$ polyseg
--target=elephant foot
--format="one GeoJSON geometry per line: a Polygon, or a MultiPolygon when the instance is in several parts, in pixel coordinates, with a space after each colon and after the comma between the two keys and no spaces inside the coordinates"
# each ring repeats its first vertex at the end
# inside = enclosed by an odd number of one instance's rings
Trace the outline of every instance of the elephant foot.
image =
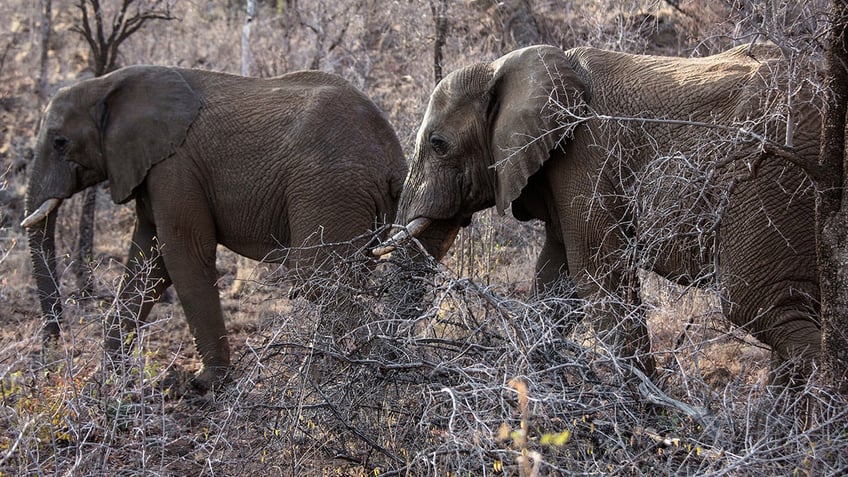
{"type": "Polygon", "coordinates": [[[66,358],[64,350],[59,341],[59,336],[45,335],[45,339],[43,341],[41,350],[36,359],[45,369],[49,373],[55,373],[61,370],[66,358]]]}
{"type": "Polygon", "coordinates": [[[211,367],[203,367],[195,373],[191,373],[178,364],[174,364],[169,369],[167,373],[164,377],[158,384],[159,390],[165,395],[173,399],[186,397],[184,398],[194,399],[205,395],[209,390],[218,389],[228,382],[227,375],[227,367],[223,366],[211,367]]]}
{"type": "Polygon", "coordinates": [[[228,383],[230,380],[228,373],[228,366],[202,366],[188,382],[191,389],[200,394],[204,394],[213,389],[219,389],[228,383]]]}

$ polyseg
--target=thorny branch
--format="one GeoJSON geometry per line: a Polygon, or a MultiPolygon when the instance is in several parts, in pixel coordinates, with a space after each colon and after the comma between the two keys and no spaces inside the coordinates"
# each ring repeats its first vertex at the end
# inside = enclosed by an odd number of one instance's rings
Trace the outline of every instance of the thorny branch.
{"type": "MultiPolygon", "coordinates": [[[[758,144],[761,152],[778,157],[800,168],[816,183],[824,179],[825,174],[818,165],[798,155],[794,148],[773,140],[744,126],[738,126],[687,120],[680,120],[664,118],[650,118],[594,114],[581,115],[575,113],[568,109],[564,108],[560,112],[567,120],[561,126],[546,133],[547,134],[556,132],[562,134],[562,131],[571,131],[577,125],[590,120],[594,120],[623,123],[654,124],[696,127],[726,132],[732,135],[736,139],[758,144]]],[[[726,166],[740,158],[730,156],[714,163],[719,168],[726,166]]],[[[757,159],[763,159],[760,155],[757,159]]]]}

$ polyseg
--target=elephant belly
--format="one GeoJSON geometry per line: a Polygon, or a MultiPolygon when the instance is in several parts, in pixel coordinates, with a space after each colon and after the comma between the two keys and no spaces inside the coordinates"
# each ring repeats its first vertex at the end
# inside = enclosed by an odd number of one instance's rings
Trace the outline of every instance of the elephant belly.
{"type": "Polygon", "coordinates": [[[290,245],[290,234],[288,230],[288,224],[283,214],[262,213],[257,215],[256,211],[269,211],[270,207],[251,205],[245,200],[245,206],[239,208],[237,212],[220,213],[227,209],[223,207],[216,215],[216,238],[218,243],[238,254],[254,260],[268,262],[282,262],[285,258],[284,249],[290,245]]]}
{"type": "Polygon", "coordinates": [[[250,242],[242,240],[226,240],[218,242],[237,254],[257,261],[279,263],[285,261],[286,253],[285,249],[280,245],[271,246],[268,244],[250,242]]]}

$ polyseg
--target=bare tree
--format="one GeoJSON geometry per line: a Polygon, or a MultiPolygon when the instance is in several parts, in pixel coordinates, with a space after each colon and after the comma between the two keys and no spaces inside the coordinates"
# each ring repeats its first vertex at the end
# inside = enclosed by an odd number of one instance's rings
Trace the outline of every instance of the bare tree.
{"type": "MultiPolygon", "coordinates": [[[[80,15],[77,24],[70,29],[81,35],[88,45],[91,53],[90,65],[95,76],[101,76],[116,69],[120,46],[125,40],[138,31],[150,20],[172,20],[171,0],[121,0],[109,21],[106,6],[99,0],[79,0],[76,5],[80,15]]],[[[85,191],[79,229],[80,233],[73,269],[81,295],[90,295],[92,291],[91,263],[93,244],[93,227],[97,189],[93,187],[85,191]]]]}
{"type": "Polygon", "coordinates": [[[848,0],[833,0],[830,14],[832,27],[826,57],[826,70],[828,89],[822,132],[821,151],[819,160],[820,178],[818,186],[819,196],[816,210],[820,284],[821,288],[822,364],[824,374],[835,390],[848,396],[848,291],[848,205],[844,191],[847,185],[844,171],[848,165],[844,142],[845,138],[846,115],[848,108],[848,0]]]}
{"type": "MultiPolygon", "coordinates": [[[[844,144],[846,120],[848,110],[848,6],[846,0],[832,0],[826,13],[822,4],[779,4],[771,2],[744,2],[740,7],[745,13],[745,22],[753,23],[753,31],[779,45],[791,62],[823,47],[825,54],[823,116],[819,158],[816,164],[800,162],[791,151],[791,143],[786,143],[788,153],[778,155],[804,169],[816,186],[816,236],[820,290],[820,316],[822,328],[822,348],[821,365],[825,379],[835,391],[848,396],[848,317],[848,203],[843,192],[847,184],[845,173],[848,162],[844,144]],[[824,35],[817,33],[816,22],[826,14],[829,18],[830,29],[824,45],[818,43],[824,35]]],[[[810,73],[802,67],[792,82],[799,85],[810,73]]]]}
{"type": "Polygon", "coordinates": [[[173,20],[170,0],[120,0],[120,4],[111,19],[110,25],[106,23],[106,10],[99,0],[79,0],[76,6],[80,14],[79,23],[70,29],[80,34],[88,44],[92,55],[90,59],[92,69],[95,76],[100,76],[116,69],[119,48],[124,41],[143,27],[145,23],[151,20],[173,20]]]}

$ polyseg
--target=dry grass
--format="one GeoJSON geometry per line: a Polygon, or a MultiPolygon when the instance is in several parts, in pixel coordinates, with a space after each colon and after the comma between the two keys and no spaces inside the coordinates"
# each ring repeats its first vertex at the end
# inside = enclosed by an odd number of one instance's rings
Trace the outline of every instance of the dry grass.
{"type": "MultiPolygon", "coordinates": [[[[565,336],[550,314],[553,304],[570,310],[569,319],[580,319],[578,303],[553,303],[529,299],[534,258],[540,247],[539,226],[484,211],[461,235],[445,263],[418,285],[427,289],[423,309],[415,319],[393,316],[378,281],[346,293],[345,305],[288,300],[282,272],[270,265],[256,265],[239,296],[222,295],[234,352],[233,382],[215,395],[178,397],[180,381],[199,364],[177,299],[156,306],[124,377],[97,375],[102,352],[102,319],[111,304],[132,225],[132,208],[112,206],[104,193],[99,198],[95,251],[95,299],[77,300],[69,273],[63,273],[67,326],[51,368],[42,365],[38,309],[23,232],[19,229],[26,170],[40,105],[33,91],[37,59],[37,2],[10,0],[0,6],[0,56],[0,351],[0,475],[499,475],[838,475],[848,468],[847,404],[814,384],[792,396],[762,386],[769,356],[753,339],[726,327],[709,293],[683,290],[645,274],[643,296],[661,374],[654,389],[597,342],[587,322],[565,336]]],[[[300,2],[301,19],[264,3],[254,34],[254,74],[268,76],[312,65],[343,75],[370,95],[387,114],[409,152],[432,84],[432,27],[428,2],[300,2]],[[342,43],[329,48],[342,25],[347,26],[342,43]],[[319,25],[327,34],[322,43],[313,32],[319,25]]],[[[715,2],[680,2],[684,14],[659,1],[532,1],[546,41],[563,46],[590,45],[641,52],[702,55],[720,50],[752,30],[755,16],[715,2]]],[[[123,64],[158,63],[239,72],[240,13],[227,13],[224,2],[183,1],[174,9],[181,21],[151,25],[128,41],[123,50],[123,64]]],[[[500,55],[504,44],[482,1],[452,2],[445,70],[500,55]]],[[[56,88],[86,74],[86,47],[68,30],[72,17],[71,1],[56,1],[56,35],[51,48],[50,83],[56,88]]],[[[74,249],[79,205],[73,199],[63,207],[59,245],[63,255],[74,249]]],[[[221,289],[230,288],[238,260],[223,249],[219,261],[221,289]]],[[[331,274],[313,280],[333,297],[345,281],[331,274]]]]}

